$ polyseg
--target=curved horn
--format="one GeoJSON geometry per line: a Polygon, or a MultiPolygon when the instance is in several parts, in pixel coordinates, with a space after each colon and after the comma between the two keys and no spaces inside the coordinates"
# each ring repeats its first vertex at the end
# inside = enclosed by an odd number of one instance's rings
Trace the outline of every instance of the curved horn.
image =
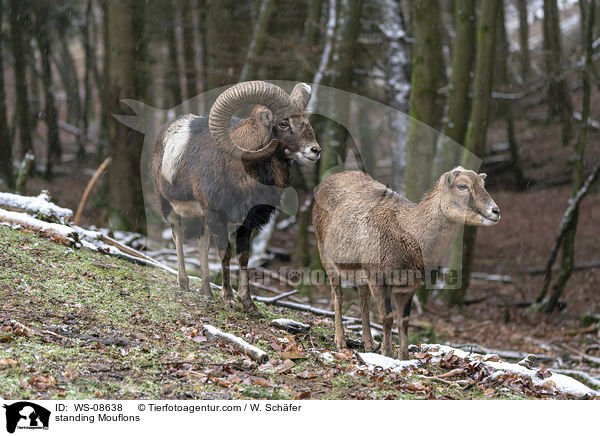
{"type": "Polygon", "coordinates": [[[291,94],[290,93],[290,98],[293,104],[301,111],[305,110],[311,97],[311,86],[305,83],[298,83],[294,88],[291,94]]]}
{"type": "Polygon", "coordinates": [[[244,105],[261,105],[270,109],[276,118],[291,114],[294,110],[290,97],[284,90],[277,86],[263,81],[251,81],[237,84],[224,91],[217,99],[210,110],[209,119],[209,129],[218,146],[234,159],[249,161],[265,159],[274,153],[278,145],[278,140],[273,140],[264,147],[257,150],[245,150],[241,148],[232,140],[230,132],[230,121],[235,112],[244,105]]]}

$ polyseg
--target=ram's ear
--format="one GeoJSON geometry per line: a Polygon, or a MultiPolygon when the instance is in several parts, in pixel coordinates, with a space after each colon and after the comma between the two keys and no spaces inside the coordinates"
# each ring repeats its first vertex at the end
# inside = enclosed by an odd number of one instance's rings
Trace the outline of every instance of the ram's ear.
{"type": "Polygon", "coordinates": [[[258,120],[269,132],[273,126],[274,118],[273,114],[271,110],[264,106],[257,105],[253,110],[251,116],[258,120]]]}
{"type": "Polygon", "coordinates": [[[485,173],[482,173],[478,174],[479,176],[482,180],[486,180],[487,176],[487,174],[485,173]]]}

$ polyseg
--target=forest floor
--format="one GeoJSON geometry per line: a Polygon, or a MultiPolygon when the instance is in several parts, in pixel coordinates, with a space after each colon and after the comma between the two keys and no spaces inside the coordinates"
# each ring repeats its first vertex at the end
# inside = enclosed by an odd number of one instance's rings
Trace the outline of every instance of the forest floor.
{"type": "MultiPolygon", "coordinates": [[[[494,399],[569,398],[555,391],[555,383],[535,384],[530,378],[507,374],[494,378],[491,374],[495,371],[451,353],[436,361],[424,346],[412,353],[420,367],[395,371],[368,367],[356,351],[335,352],[332,320],[305,313],[258,303],[261,318],[247,317],[242,311],[225,309],[218,298],[208,303],[195,291],[178,290],[175,276],[158,268],[138,265],[84,248],[71,249],[29,232],[0,226],[0,292],[3,304],[0,309],[0,395],[5,399],[402,399],[494,399]],[[270,360],[259,365],[232,347],[207,337],[204,327],[207,323],[235,335],[267,352],[270,360]],[[275,318],[291,319],[310,325],[309,332],[291,334],[268,323],[275,318]]],[[[551,375],[542,368],[536,373],[543,379],[551,375]]],[[[494,363],[498,357],[487,356],[494,363]]],[[[350,335],[358,343],[355,332],[350,335]]],[[[411,342],[421,342],[413,336],[411,342]]]]}

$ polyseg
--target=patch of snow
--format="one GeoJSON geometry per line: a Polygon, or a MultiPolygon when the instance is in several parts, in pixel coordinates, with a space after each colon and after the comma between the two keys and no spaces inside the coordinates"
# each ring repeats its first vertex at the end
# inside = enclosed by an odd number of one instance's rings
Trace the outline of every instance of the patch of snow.
{"type": "Polygon", "coordinates": [[[294,328],[303,329],[307,330],[310,329],[310,325],[299,322],[291,319],[279,318],[280,319],[275,319],[271,321],[271,323],[280,326],[292,327],[294,328]]]}
{"type": "Polygon", "coordinates": [[[368,369],[372,370],[377,367],[385,369],[389,369],[394,372],[398,372],[404,369],[411,368],[415,368],[420,366],[421,364],[418,359],[406,360],[399,360],[384,356],[379,354],[373,353],[358,353],[360,357],[367,365],[368,369]]]}
{"type": "Polygon", "coordinates": [[[250,344],[244,340],[232,334],[223,332],[215,327],[209,324],[205,324],[204,328],[207,334],[214,337],[225,337],[230,341],[240,346],[241,348],[252,351],[258,355],[266,355],[266,353],[261,349],[250,344]]]}
{"type": "Polygon", "coordinates": [[[433,357],[432,362],[439,362],[443,356],[452,353],[459,358],[469,362],[481,362],[482,365],[495,370],[489,377],[496,378],[504,374],[516,374],[525,377],[530,377],[534,385],[539,386],[551,381],[555,384],[557,391],[566,394],[578,396],[597,396],[599,393],[571,377],[561,374],[553,373],[548,377],[542,378],[538,373],[539,368],[535,369],[530,369],[518,364],[502,361],[494,361],[497,355],[490,354],[484,355],[476,353],[472,353],[445,345],[435,344],[421,344],[421,351],[426,352],[433,357]]]}
{"type": "Polygon", "coordinates": [[[335,359],[331,353],[327,352],[321,352],[323,353],[319,353],[319,355],[325,362],[330,363],[334,362],[335,359]]]}

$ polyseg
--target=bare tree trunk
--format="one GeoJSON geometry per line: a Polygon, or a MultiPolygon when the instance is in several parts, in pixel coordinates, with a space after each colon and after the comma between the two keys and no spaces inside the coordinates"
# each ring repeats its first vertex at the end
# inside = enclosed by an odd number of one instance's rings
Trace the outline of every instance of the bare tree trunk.
{"type": "MultiPolygon", "coordinates": [[[[452,56],[452,67],[448,89],[448,99],[442,133],[457,143],[463,144],[468,124],[470,104],[469,93],[473,64],[475,57],[475,31],[476,27],[475,0],[455,0],[455,35],[452,56]]],[[[460,151],[454,146],[445,146],[442,142],[438,147],[435,161],[436,167],[432,176],[436,179],[442,173],[451,169],[460,161],[460,151]]]]}
{"type": "MultiPolygon", "coordinates": [[[[485,154],[486,139],[493,78],[497,15],[500,0],[489,0],[482,3],[478,25],[477,46],[472,105],[469,125],[466,135],[466,149],[472,153],[481,157],[485,154]]],[[[462,278],[461,287],[455,291],[451,291],[448,300],[451,305],[462,306],[466,292],[470,283],[470,278],[474,257],[474,249],[476,233],[476,227],[465,226],[462,256],[462,278]]],[[[457,266],[453,260],[453,268],[457,266]]]]}
{"type": "MultiPolygon", "coordinates": [[[[4,175],[6,181],[9,188],[14,187],[14,178],[12,166],[12,140],[8,125],[8,119],[6,103],[6,97],[4,85],[4,58],[3,47],[5,40],[5,35],[0,25],[0,173],[4,175]]],[[[4,14],[5,0],[0,0],[0,24],[3,22],[4,14]]]]}
{"type": "MultiPolygon", "coordinates": [[[[575,150],[575,165],[573,171],[573,194],[572,201],[577,195],[584,185],[583,169],[585,148],[587,141],[588,122],[590,110],[590,98],[591,94],[590,77],[592,65],[593,45],[593,30],[595,18],[595,0],[590,0],[589,9],[587,14],[586,33],[586,46],[585,65],[583,71],[583,90],[582,113],[580,131],[575,150]]],[[[550,296],[543,307],[546,312],[551,312],[555,309],[559,299],[563,292],[573,270],[574,260],[575,237],[578,218],[578,204],[574,209],[563,240],[561,264],[560,272],[554,285],[550,296]]]]}
{"type": "Polygon", "coordinates": [[[54,99],[52,75],[50,59],[50,49],[49,31],[46,22],[49,12],[49,5],[46,0],[40,0],[34,3],[34,11],[36,35],[39,49],[42,68],[42,77],[45,99],[45,119],[47,126],[47,149],[46,176],[47,178],[51,177],[54,164],[57,163],[61,155],[61,145],[59,139],[57,119],[57,112],[54,99]]]}
{"type": "MultiPolygon", "coordinates": [[[[109,113],[119,113],[122,109],[119,101],[124,98],[143,99],[147,78],[145,74],[145,36],[143,32],[143,4],[134,0],[107,0],[108,23],[110,30],[108,34],[108,70],[110,85],[109,113]]],[[[112,227],[144,232],[146,224],[141,186],[140,166],[143,143],[143,136],[111,118],[108,124],[108,143],[112,164],[109,170],[109,214],[112,227]]]]}
{"type": "Polygon", "coordinates": [[[566,146],[569,142],[571,137],[572,123],[572,106],[565,78],[560,78],[562,53],[560,39],[560,27],[557,3],[557,0],[544,0],[544,18],[543,23],[544,45],[544,50],[546,73],[549,80],[548,94],[549,114],[551,117],[558,116],[561,122],[562,128],[562,144],[566,146]]]}
{"type": "Polygon", "coordinates": [[[519,32],[520,54],[520,60],[521,76],[523,81],[526,81],[529,74],[530,64],[529,37],[528,12],[527,7],[527,0],[516,0],[516,5],[519,15],[519,32]]]}
{"type": "Polygon", "coordinates": [[[31,134],[31,128],[25,59],[26,55],[22,29],[29,25],[29,18],[27,17],[23,2],[16,0],[9,0],[9,18],[11,38],[11,46],[13,54],[16,95],[16,104],[15,111],[18,121],[21,152],[21,157],[25,157],[25,154],[33,151],[33,146],[31,134]]]}

